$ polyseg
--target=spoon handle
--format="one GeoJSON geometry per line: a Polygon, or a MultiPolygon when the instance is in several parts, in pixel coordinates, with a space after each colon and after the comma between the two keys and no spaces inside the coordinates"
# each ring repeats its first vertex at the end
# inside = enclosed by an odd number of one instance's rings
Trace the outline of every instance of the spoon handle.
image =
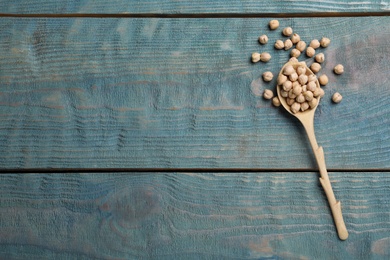
{"type": "Polygon", "coordinates": [[[348,237],[348,232],[345,225],[342,214],[341,207],[341,202],[336,200],[328,175],[325,163],[324,153],[322,147],[318,147],[314,152],[319,169],[321,177],[319,179],[327,197],[329,205],[331,209],[333,217],[335,223],[339,238],[342,240],[346,240],[348,237]]]}
{"type": "Polygon", "coordinates": [[[337,201],[336,199],[331,185],[326,167],[324,153],[323,148],[318,146],[315,135],[314,130],[314,120],[312,116],[309,116],[305,118],[301,118],[301,121],[305,129],[307,134],[315,156],[319,169],[321,177],[319,179],[327,197],[329,205],[331,209],[333,217],[335,223],[339,238],[342,240],[346,240],[348,237],[348,232],[345,225],[342,214],[340,201],[337,201]]]}

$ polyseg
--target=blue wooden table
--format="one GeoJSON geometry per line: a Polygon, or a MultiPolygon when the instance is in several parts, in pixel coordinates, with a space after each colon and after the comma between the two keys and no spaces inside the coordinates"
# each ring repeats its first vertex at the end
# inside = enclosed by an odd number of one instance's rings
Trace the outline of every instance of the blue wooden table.
{"type": "MultiPolygon", "coordinates": [[[[390,1],[226,1],[216,0],[188,1],[81,0],[77,1],[39,0],[0,1],[0,194],[0,259],[390,259],[390,44],[390,1]],[[315,115],[315,127],[318,143],[324,148],[328,171],[336,197],[340,199],[349,237],[345,242],[338,239],[326,197],[318,180],[319,174],[309,143],[299,122],[281,108],[276,108],[261,96],[265,88],[274,89],[276,80],[266,83],[260,77],[265,70],[277,74],[289,57],[289,52],[275,50],[272,43],[282,38],[281,29],[290,25],[306,42],[326,36],[332,40],[330,46],[320,50],[326,57],[322,70],[330,79],[315,115]],[[264,51],[272,55],[271,62],[253,64],[250,60],[251,53],[264,51]],[[269,31],[268,22],[277,18],[282,26],[276,31],[269,31]],[[344,64],[345,73],[337,77],[331,70],[337,64],[344,64]],[[343,95],[343,101],[336,105],[330,100],[336,90],[343,95]],[[256,39],[262,34],[268,34],[269,43],[261,46],[256,39]]],[[[298,59],[309,63],[313,60],[302,54],[298,59]]]]}

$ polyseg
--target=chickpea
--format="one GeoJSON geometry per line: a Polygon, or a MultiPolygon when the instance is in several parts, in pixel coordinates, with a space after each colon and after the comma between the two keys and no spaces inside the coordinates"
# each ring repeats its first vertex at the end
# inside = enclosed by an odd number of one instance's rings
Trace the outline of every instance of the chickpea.
{"type": "Polygon", "coordinates": [[[293,32],[292,28],[291,27],[288,27],[284,28],[282,32],[284,36],[291,36],[293,32]]]}
{"type": "Polygon", "coordinates": [[[264,81],[268,82],[272,80],[273,78],[273,76],[272,72],[268,71],[267,71],[263,73],[262,76],[264,81]]]}
{"type": "Polygon", "coordinates": [[[315,84],[315,81],[309,81],[307,85],[305,86],[307,86],[307,90],[312,91],[312,92],[315,91],[316,87],[317,88],[316,82],[315,84]]]}
{"type": "Polygon", "coordinates": [[[295,114],[296,113],[301,109],[301,107],[300,103],[296,102],[292,104],[290,110],[291,108],[291,112],[295,114]]]}
{"type": "Polygon", "coordinates": [[[315,73],[319,72],[321,69],[321,65],[318,63],[314,62],[310,67],[311,70],[315,73]]]}
{"type": "Polygon", "coordinates": [[[301,74],[300,76],[299,74],[298,81],[301,85],[305,85],[308,81],[308,76],[304,74],[301,74]]]}
{"type": "Polygon", "coordinates": [[[287,98],[288,98],[288,91],[281,90],[281,92],[280,92],[282,97],[287,98]]]}
{"type": "Polygon", "coordinates": [[[278,97],[274,97],[272,100],[272,104],[276,107],[278,107],[282,104],[281,103],[278,97]]]}
{"type": "Polygon", "coordinates": [[[309,57],[313,57],[315,54],[315,49],[311,47],[308,47],[306,50],[306,55],[309,57]]]}
{"type": "Polygon", "coordinates": [[[315,49],[319,48],[320,47],[320,43],[317,39],[313,39],[310,43],[310,45],[309,46],[315,49]]]}
{"type": "Polygon", "coordinates": [[[308,108],[309,110],[309,106],[308,102],[304,102],[302,103],[301,104],[301,110],[302,112],[307,110],[308,108]]]}
{"type": "Polygon", "coordinates": [[[277,20],[272,20],[269,22],[269,26],[271,30],[274,30],[278,28],[279,26],[279,21],[277,20]]]}
{"type": "Polygon", "coordinates": [[[328,79],[327,75],[324,74],[322,75],[318,78],[319,82],[322,86],[324,86],[328,84],[328,79]]]}
{"type": "Polygon", "coordinates": [[[297,74],[299,75],[306,74],[306,67],[304,66],[298,66],[296,72],[297,70],[297,74]]]}
{"type": "Polygon", "coordinates": [[[300,55],[301,53],[302,52],[297,49],[292,49],[290,55],[292,57],[296,57],[297,59],[300,55]]]}
{"type": "Polygon", "coordinates": [[[332,101],[335,103],[340,103],[342,99],[342,97],[340,93],[336,92],[337,93],[334,93],[332,97],[332,101]]]}
{"type": "Polygon", "coordinates": [[[296,45],[296,49],[297,49],[302,52],[304,51],[306,47],[306,43],[305,42],[301,40],[302,41],[299,41],[296,45]]]}
{"type": "Polygon", "coordinates": [[[302,93],[300,94],[296,97],[296,102],[301,103],[305,102],[306,99],[305,98],[303,94],[302,93]]]}
{"type": "Polygon", "coordinates": [[[291,40],[293,44],[295,44],[299,42],[300,40],[300,36],[296,33],[295,33],[291,36],[291,40]]]}
{"type": "Polygon", "coordinates": [[[318,103],[318,99],[314,98],[312,100],[308,102],[310,107],[311,109],[312,107],[312,109],[316,107],[318,103]]]}
{"type": "Polygon", "coordinates": [[[260,53],[256,52],[252,53],[252,62],[255,63],[259,62],[260,60],[260,55],[261,57],[260,53]]]}
{"type": "Polygon", "coordinates": [[[321,41],[320,42],[321,47],[325,48],[326,47],[330,44],[330,39],[325,37],[322,37],[321,41]]]}
{"type": "Polygon", "coordinates": [[[296,98],[296,96],[293,92],[293,90],[292,88],[289,92],[289,93],[288,97],[294,99],[296,98]]]}
{"type": "Polygon", "coordinates": [[[283,90],[286,91],[290,91],[292,89],[293,85],[291,81],[287,80],[283,83],[283,90]]]}
{"type": "Polygon", "coordinates": [[[264,52],[260,54],[260,61],[264,62],[268,62],[271,58],[271,55],[269,53],[265,52],[264,52]]]}
{"type": "Polygon", "coordinates": [[[286,101],[287,104],[291,106],[294,102],[295,104],[295,98],[287,98],[286,101]]]}
{"type": "Polygon", "coordinates": [[[307,91],[303,93],[303,97],[304,96],[306,101],[311,101],[312,100],[314,95],[313,96],[313,92],[309,91],[307,91]]]}
{"type": "Polygon", "coordinates": [[[287,76],[286,76],[282,74],[281,73],[278,77],[277,82],[278,85],[282,85],[286,80],[287,82],[287,76]]]}
{"type": "Polygon", "coordinates": [[[283,73],[284,75],[288,76],[295,72],[295,70],[292,65],[289,65],[285,67],[283,73]]]}
{"type": "Polygon", "coordinates": [[[274,96],[273,92],[271,90],[267,89],[266,89],[263,94],[263,97],[266,99],[272,99],[274,96]]]}
{"type": "Polygon", "coordinates": [[[289,76],[290,81],[292,81],[293,82],[298,80],[298,74],[295,72],[290,75],[289,76]]]}
{"type": "Polygon", "coordinates": [[[266,44],[268,42],[268,38],[267,35],[261,35],[258,39],[259,43],[262,44],[266,44]]]}
{"type": "Polygon", "coordinates": [[[293,45],[292,41],[289,39],[287,39],[284,43],[284,49],[286,50],[290,49],[293,45]]]}
{"type": "Polygon", "coordinates": [[[283,41],[279,40],[278,39],[275,43],[274,47],[279,50],[283,49],[285,46],[283,41]]]}
{"type": "Polygon", "coordinates": [[[311,82],[312,81],[316,81],[317,80],[317,76],[313,74],[310,74],[308,77],[308,81],[311,82]]]}
{"type": "Polygon", "coordinates": [[[339,75],[343,73],[344,72],[344,68],[343,65],[339,64],[334,67],[334,72],[339,75]]]}
{"type": "Polygon", "coordinates": [[[313,96],[316,97],[323,97],[324,95],[325,94],[323,89],[321,88],[315,88],[317,89],[313,92],[313,96]]]}
{"type": "Polygon", "coordinates": [[[293,90],[293,94],[297,96],[299,96],[302,92],[302,87],[299,85],[298,85],[294,87],[293,90]]]}
{"type": "Polygon", "coordinates": [[[316,62],[321,63],[323,63],[325,59],[325,57],[323,53],[320,53],[316,55],[315,58],[316,62]]]}

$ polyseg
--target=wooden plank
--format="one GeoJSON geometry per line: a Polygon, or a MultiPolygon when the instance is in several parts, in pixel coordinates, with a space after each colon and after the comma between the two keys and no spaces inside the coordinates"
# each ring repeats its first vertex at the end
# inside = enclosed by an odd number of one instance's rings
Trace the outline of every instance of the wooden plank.
{"type": "Polygon", "coordinates": [[[268,173],[172,173],[60,174],[0,174],[0,253],[3,258],[56,259],[217,259],[350,259],[354,258],[369,259],[388,259],[390,255],[390,174],[381,172],[367,173],[344,172],[330,173],[336,195],[342,202],[343,212],[350,235],[345,242],[338,240],[325,196],[321,190],[317,173],[272,172],[268,173]]]}
{"type": "MultiPolygon", "coordinates": [[[[316,169],[309,145],[298,122],[281,109],[276,109],[260,96],[264,88],[272,88],[275,81],[268,85],[262,82],[261,75],[266,69],[276,73],[288,58],[288,52],[274,50],[271,43],[282,38],[279,31],[271,32],[267,30],[268,19],[10,19],[0,19],[1,30],[0,36],[0,121],[0,165],[1,169],[20,168],[252,168],[316,169]],[[267,64],[252,64],[249,57],[253,51],[269,51],[274,58],[267,64]],[[256,41],[260,33],[268,33],[271,44],[260,46],[256,41]]],[[[318,141],[324,148],[328,167],[335,169],[388,169],[390,145],[389,117],[390,77],[388,73],[390,65],[384,54],[389,53],[390,17],[364,17],[358,18],[306,19],[280,19],[282,26],[292,26],[306,41],[326,35],[332,39],[332,45],[322,51],[327,55],[324,70],[329,76],[330,84],[325,87],[326,95],[316,113],[315,125],[318,141]],[[344,96],[343,102],[337,105],[331,104],[330,97],[337,90],[344,96]],[[341,76],[336,76],[330,71],[338,63],[344,64],[346,72],[341,76]]]]}
{"type": "Polygon", "coordinates": [[[17,4],[11,1],[4,0],[0,0],[0,9],[2,13],[15,14],[71,14],[75,13],[88,14],[127,14],[125,13],[138,14],[150,13],[157,14],[201,14],[214,13],[231,14],[236,13],[245,14],[264,13],[262,14],[301,13],[326,12],[346,13],[347,12],[389,12],[390,6],[387,1],[369,0],[371,1],[347,1],[349,0],[337,1],[323,0],[319,1],[311,0],[307,1],[301,0],[271,0],[259,1],[253,0],[229,1],[228,5],[225,0],[212,0],[192,1],[188,0],[176,1],[172,0],[168,1],[159,1],[153,0],[135,1],[111,0],[113,1],[93,0],[63,1],[54,0],[36,1],[20,0],[17,4]]]}

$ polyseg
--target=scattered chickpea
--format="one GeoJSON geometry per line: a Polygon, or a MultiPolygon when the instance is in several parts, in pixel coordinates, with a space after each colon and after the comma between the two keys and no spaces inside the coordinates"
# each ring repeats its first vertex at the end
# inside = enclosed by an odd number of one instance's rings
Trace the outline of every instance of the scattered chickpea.
{"type": "Polygon", "coordinates": [[[259,62],[260,60],[260,55],[261,57],[260,53],[256,52],[254,52],[253,54],[252,52],[252,56],[251,59],[252,57],[252,62],[255,63],[259,62]]]}
{"type": "Polygon", "coordinates": [[[328,84],[328,79],[327,75],[324,74],[322,75],[318,78],[319,82],[322,86],[324,86],[328,84]]]}
{"type": "Polygon", "coordinates": [[[325,48],[326,47],[330,44],[330,39],[325,37],[322,37],[321,41],[320,42],[321,47],[325,48]]]}
{"type": "Polygon", "coordinates": [[[289,39],[287,39],[284,43],[284,49],[286,50],[290,49],[293,45],[292,41],[289,39]]]}
{"type": "Polygon", "coordinates": [[[319,72],[321,69],[321,65],[319,63],[315,62],[311,64],[310,69],[315,73],[319,72]]]}
{"type": "Polygon", "coordinates": [[[334,72],[339,75],[343,73],[344,72],[344,68],[343,65],[339,64],[334,67],[334,72]]]}
{"type": "Polygon", "coordinates": [[[285,46],[283,41],[281,40],[277,40],[275,43],[274,47],[279,50],[283,49],[285,46]]]}
{"type": "Polygon", "coordinates": [[[267,71],[263,73],[262,76],[264,81],[268,82],[272,80],[273,78],[273,76],[272,72],[268,71],[267,71]]]}
{"type": "Polygon", "coordinates": [[[298,58],[300,55],[301,53],[302,52],[297,49],[292,49],[290,53],[291,58],[292,57],[294,57],[298,58]]]}
{"type": "Polygon", "coordinates": [[[271,90],[267,89],[266,88],[263,94],[263,96],[265,99],[269,99],[268,100],[273,98],[274,96],[273,92],[271,90]]]}
{"type": "Polygon", "coordinates": [[[276,107],[278,107],[282,104],[281,103],[278,97],[274,97],[272,100],[272,104],[276,107]]]}
{"type": "Polygon", "coordinates": [[[313,39],[310,43],[310,45],[309,46],[315,49],[319,48],[320,47],[320,43],[317,39],[313,39]]]}
{"type": "Polygon", "coordinates": [[[334,93],[332,97],[332,101],[335,103],[340,103],[342,99],[342,97],[340,93],[336,92],[337,93],[334,93]]]}
{"type": "Polygon", "coordinates": [[[262,54],[261,52],[260,59],[262,62],[267,62],[271,59],[271,55],[269,53],[265,52],[263,52],[262,54]]]}
{"type": "Polygon", "coordinates": [[[266,44],[268,42],[268,38],[267,35],[261,35],[258,39],[259,43],[262,44],[266,44]]]}
{"type": "Polygon", "coordinates": [[[277,20],[272,20],[269,22],[269,26],[271,30],[274,30],[278,28],[279,26],[279,21],[277,20]]]}
{"type": "Polygon", "coordinates": [[[293,31],[291,27],[288,27],[284,28],[282,32],[284,36],[291,36],[293,33],[293,31]]]}
{"type": "Polygon", "coordinates": [[[306,55],[309,57],[313,57],[315,54],[315,49],[311,47],[308,47],[306,50],[306,55]]]}
{"type": "Polygon", "coordinates": [[[315,58],[316,62],[321,63],[323,63],[325,59],[325,57],[323,53],[320,53],[316,55],[315,58]]]}
{"type": "Polygon", "coordinates": [[[299,42],[300,40],[300,36],[296,33],[295,33],[291,36],[291,40],[293,44],[295,44],[299,42]]]}
{"type": "Polygon", "coordinates": [[[301,107],[300,103],[296,102],[292,104],[290,110],[291,108],[291,112],[295,114],[296,113],[300,110],[301,107]]]}
{"type": "Polygon", "coordinates": [[[296,45],[296,49],[297,49],[302,52],[304,51],[306,47],[306,43],[305,42],[301,40],[302,41],[299,41],[296,45]]]}

